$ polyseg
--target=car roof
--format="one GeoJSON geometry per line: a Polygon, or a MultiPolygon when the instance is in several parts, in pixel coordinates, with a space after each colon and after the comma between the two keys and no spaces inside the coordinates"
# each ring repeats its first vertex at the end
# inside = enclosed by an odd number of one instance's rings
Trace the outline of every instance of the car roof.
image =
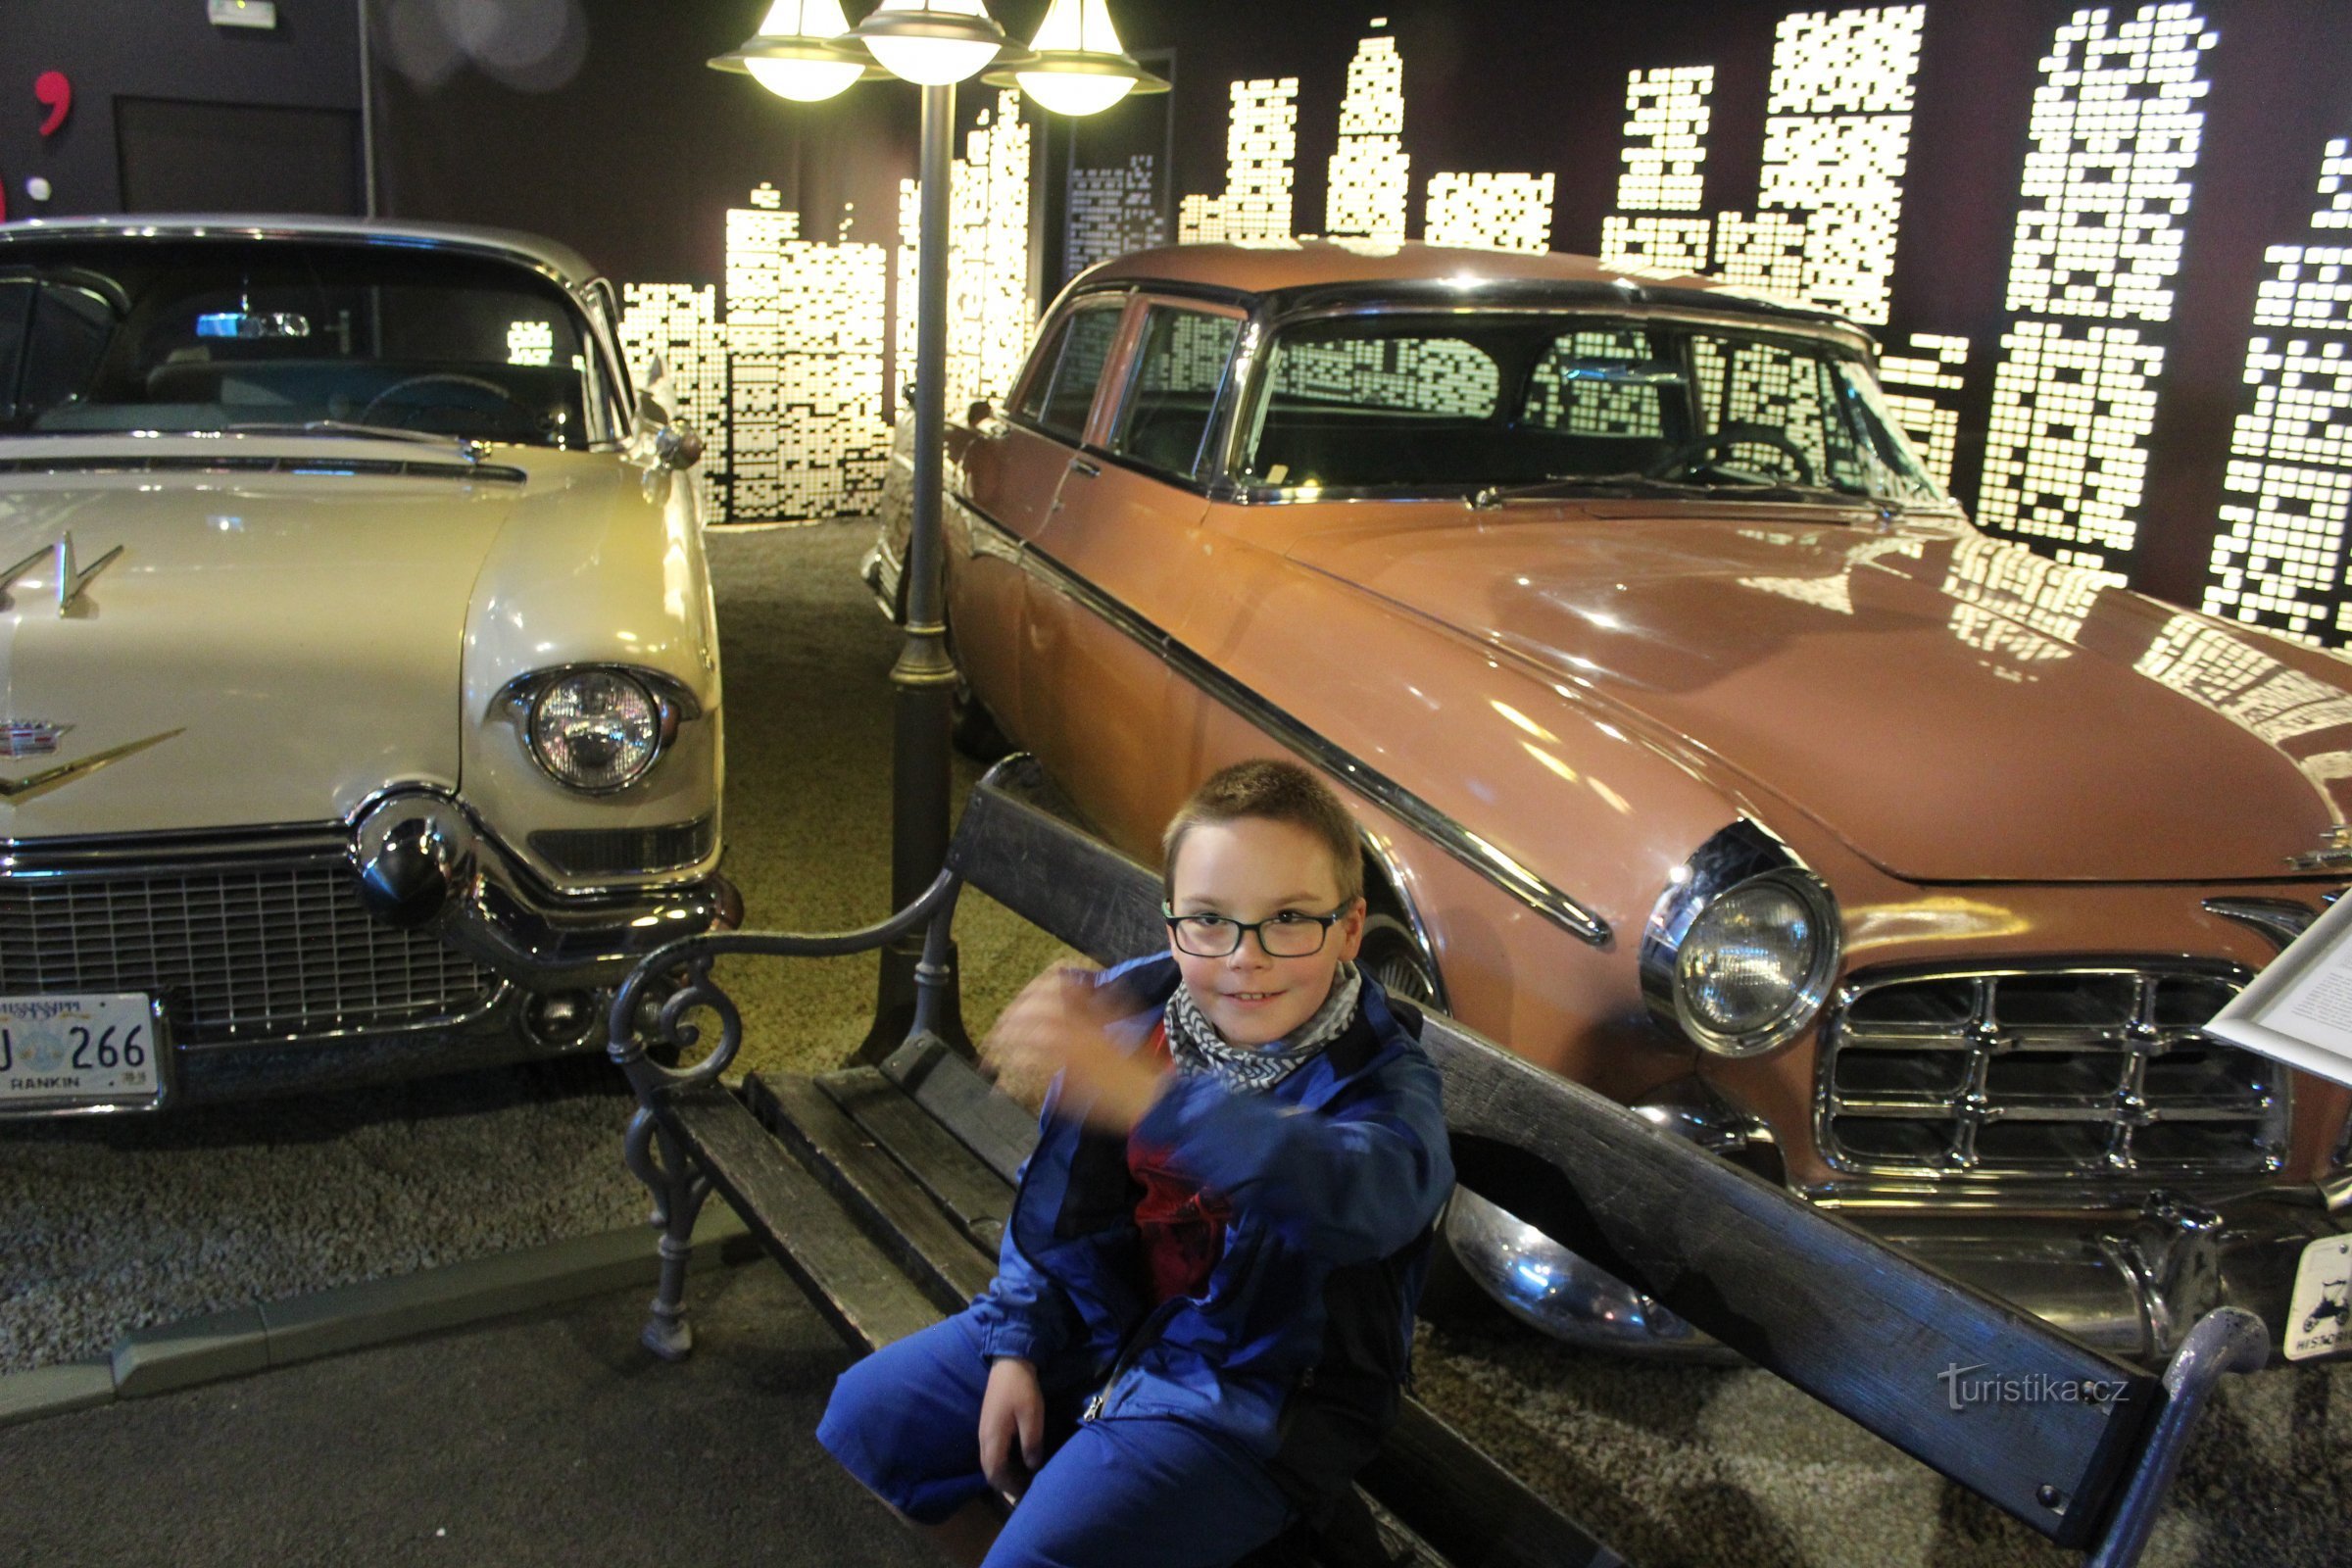
{"type": "Polygon", "coordinates": [[[1295,241],[1185,244],[1136,252],[1093,267],[1072,282],[1073,290],[1111,285],[1163,285],[1258,297],[1282,296],[1286,304],[1358,295],[1414,296],[1492,289],[1496,296],[1546,295],[1670,303],[1863,330],[1836,313],[1698,274],[1564,253],[1527,253],[1402,242],[1309,239],[1295,241]]]}
{"type": "Polygon", "coordinates": [[[469,225],[305,215],[177,214],[78,217],[29,220],[0,224],[0,247],[74,238],[191,240],[284,237],[317,239],[402,248],[440,249],[506,258],[526,265],[570,288],[584,285],[599,275],[586,260],[567,246],[526,232],[469,225]]]}

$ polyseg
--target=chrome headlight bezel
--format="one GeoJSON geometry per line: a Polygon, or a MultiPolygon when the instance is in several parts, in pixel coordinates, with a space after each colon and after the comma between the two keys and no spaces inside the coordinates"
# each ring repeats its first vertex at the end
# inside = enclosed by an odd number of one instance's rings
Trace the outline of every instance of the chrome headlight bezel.
{"type": "Polygon", "coordinates": [[[701,709],[693,694],[672,676],[639,666],[598,662],[553,666],[514,679],[501,692],[494,709],[514,723],[522,749],[546,777],[568,792],[586,797],[611,797],[643,786],[673,748],[681,724],[700,716],[701,709]],[[587,784],[567,776],[551,760],[538,742],[536,720],[548,698],[571,680],[590,675],[619,678],[637,686],[647,698],[655,710],[656,735],[652,752],[643,765],[622,781],[607,784],[587,784]]]}
{"type": "Polygon", "coordinates": [[[1836,898],[1828,886],[1776,838],[1743,818],[1711,837],[1681,868],[1660,897],[1644,929],[1639,965],[1644,999],[1654,1015],[1711,1054],[1732,1058],[1759,1055],[1788,1044],[1816,1019],[1832,992],[1842,956],[1842,935],[1836,898]],[[1802,979],[1767,1022],[1745,1031],[1730,1032],[1712,1026],[1694,1010],[1688,994],[1687,964],[1692,933],[1720,899],[1740,889],[1767,886],[1788,895],[1801,908],[1815,935],[1802,979]]]}

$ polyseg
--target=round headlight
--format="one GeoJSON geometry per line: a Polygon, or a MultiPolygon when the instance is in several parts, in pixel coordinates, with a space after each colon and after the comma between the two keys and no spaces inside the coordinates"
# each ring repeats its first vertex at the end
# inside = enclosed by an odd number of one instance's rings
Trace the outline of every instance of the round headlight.
{"type": "Polygon", "coordinates": [[[583,792],[605,793],[625,787],[644,775],[661,751],[663,725],[661,704],[642,683],[619,671],[596,669],[569,673],[548,683],[530,708],[528,729],[531,749],[540,765],[561,783],[583,792]]]}
{"type": "Polygon", "coordinates": [[[1824,890],[1798,873],[1769,873],[1732,887],[1710,902],[1691,923],[1675,959],[1674,998],[1685,1028],[1704,1046],[1723,1054],[1747,1055],[1786,1043],[1824,1001],[1836,956],[1835,912],[1824,890]]]}

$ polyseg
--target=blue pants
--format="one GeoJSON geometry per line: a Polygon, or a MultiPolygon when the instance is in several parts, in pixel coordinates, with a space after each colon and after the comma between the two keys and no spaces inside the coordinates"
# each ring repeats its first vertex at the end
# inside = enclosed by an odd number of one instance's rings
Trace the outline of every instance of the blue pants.
{"type": "MultiPolygon", "coordinates": [[[[1081,1424],[1074,1417],[1084,1391],[1048,1389],[1048,1460],[1032,1481],[985,1562],[991,1568],[1222,1568],[1278,1535],[1292,1517],[1291,1506],[1262,1464],[1231,1440],[1167,1419],[1114,1417],[1081,1424]]],[[[901,1512],[921,1523],[938,1523],[992,1491],[979,1466],[977,1423],[989,1370],[975,1332],[960,1314],[881,1349],[841,1375],[817,1433],[820,1443],[861,1483],[901,1512]]]]}

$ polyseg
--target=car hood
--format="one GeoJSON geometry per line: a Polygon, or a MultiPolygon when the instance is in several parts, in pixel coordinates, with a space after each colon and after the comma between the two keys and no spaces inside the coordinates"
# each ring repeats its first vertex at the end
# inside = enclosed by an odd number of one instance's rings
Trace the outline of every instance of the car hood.
{"type": "Polygon", "coordinates": [[[1364,526],[1303,532],[1289,557],[1544,668],[1566,693],[1629,709],[1670,744],[1708,757],[1806,813],[1883,869],[1913,881],[2234,880],[2288,875],[2290,857],[2317,850],[2352,804],[2352,668],[2331,656],[2167,607],[1954,524],[1882,532],[1865,515],[1827,525],[1794,510],[1733,520],[1681,506],[1505,508],[1480,518],[1454,505],[1364,526]]]}
{"type": "Polygon", "coordinates": [[[60,448],[48,439],[0,443],[0,459],[14,468],[0,494],[0,565],[34,558],[9,584],[0,618],[0,679],[12,731],[0,767],[0,837],[24,838],[317,821],[347,814],[392,781],[459,784],[462,676],[468,601],[485,556],[526,485],[399,470],[404,461],[450,458],[418,443],[292,443],[244,471],[183,471],[163,438],[145,467],[105,469],[121,441],[60,448]],[[120,549],[61,615],[55,547],[68,536],[81,571],[120,549]]]}

